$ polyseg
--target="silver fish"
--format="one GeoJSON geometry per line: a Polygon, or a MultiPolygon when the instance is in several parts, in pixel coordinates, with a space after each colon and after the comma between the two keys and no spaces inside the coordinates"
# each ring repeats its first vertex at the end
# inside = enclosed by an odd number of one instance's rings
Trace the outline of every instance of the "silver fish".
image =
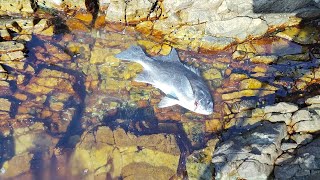
{"type": "Polygon", "coordinates": [[[146,55],[140,46],[131,46],[131,47],[115,56],[118,59],[136,62],[142,65],[144,69],[135,79],[136,81],[150,84],[164,92],[166,95],[157,106],[160,108],[172,106],[177,104],[189,110],[200,114],[209,115],[213,112],[213,100],[207,86],[201,77],[199,71],[191,67],[185,65],[181,63],[176,50],[173,48],[168,56],[157,56],[151,57],[146,55]]]}

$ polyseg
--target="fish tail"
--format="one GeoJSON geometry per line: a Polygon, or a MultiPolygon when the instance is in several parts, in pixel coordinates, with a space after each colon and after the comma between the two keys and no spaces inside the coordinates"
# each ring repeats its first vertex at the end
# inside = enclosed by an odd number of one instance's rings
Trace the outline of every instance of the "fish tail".
{"type": "Polygon", "coordinates": [[[115,55],[115,57],[119,59],[124,60],[135,62],[140,62],[146,60],[152,60],[152,59],[146,56],[143,50],[140,46],[131,46],[131,47],[124,51],[120,53],[115,55]]]}

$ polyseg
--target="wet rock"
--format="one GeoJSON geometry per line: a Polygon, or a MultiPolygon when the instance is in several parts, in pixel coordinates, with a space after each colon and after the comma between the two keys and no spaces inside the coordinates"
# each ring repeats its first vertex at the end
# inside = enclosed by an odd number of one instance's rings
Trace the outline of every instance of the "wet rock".
{"type": "Polygon", "coordinates": [[[38,34],[48,36],[53,36],[54,32],[54,28],[53,26],[49,26],[50,23],[49,20],[45,19],[41,19],[38,23],[34,25],[34,29],[33,32],[34,34],[38,34]]]}
{"type": "Polygon", "coordinates": [[[269,55],[271,56],[257,56],[250,58],[250,61],[254,63],[260,63],[269,64],[273,63],[277,61],[278,57],[273,55],[269,55]]]}
{"type": "Polygon", "coordinates": [[[273,105],[267,106],[264,108],[264,112],[267,113],[273,112],[282,113],[289,113],[297,111],[298,109],[297,105],[291,103],[281,102],[280,103],[273,105]]]}
{"type": "Polygon", "coordinates": [[[312,44],[316,43],[320,41],[319,36],[319,30],[315,27],[306,27],[308,26],[301,28],[303,29],[296,27],[287,27],[284,31],[277,33],[277,36],[288,39],[289,40],[294,41],[301,44],[312,44]]]}
{"type": "Polygon", "coordinates": [[[33,155],[29,153],[26,152],[26,153],[21,154],[13,157],[13,158],[9,160],[4,162],[1,169],[0,177],[7,179],[16,178],[20,176],[18,175],[22,175],[29,172],[31,167],[31,161],[33,157],[33,155]]]}
{"type": "Polygon", "coordinates": [[[262,86],[262,82],[260,82],[260,81],[256,79],[250,78],[251,79],[246,79],[241,81],[240,84],[240,89],[260,89],[262,86]]]}
{"type": "Polygon", "coordinates": [[[281,123],[274,124],[264,121],[261,126],[254,128],[240,136],[235,136],[223,142],[216,147],[212,161],[214,163],[215,171],[215,177],[218,179],[234,178],[255,179],[267,179],[271,174],[273,169],[273,165],[277,158],[281,153],[280,144],[281,146],[281,141],[286,135],[286,128],[285,124],[281,123]]]}
{"type": "Polygon", "coordinates": [[[222,77],[221,72],[219,70],[215,69],[211,69],[204,71],[203,74],[204,79],[208,80],[221,79],[222,77]]]}
{"type": "Polygon", "coordinates": [[[24,45],[21,43],[20,43],[13,41],[2,41],[4,42],[0,42],[0,54],[9,52],[18,51],[22,51],[24,49],[24,45]]]}
{"type": "Polygon", "coordinates": [[[169,168],[163,166],[157,167],[159,166],[152,166],[149,164],[141,162],[136,162],[138,163],[132,163],[126,166],[125,165],[121,171],[121,177],[125,180],[144,179],[170,179],[174,174],[175,176],[175,171],[169,168]]]}
{"type": "Polygon", "coordinates": [[[313,179],[315,174],[317,174],[317,172],[320,168],[319,161],[320,156],[319,155],[319,150],[320,140],[318,138],[311,142],[311,143],[301,147],[296,150],[296,155],[294,156],[290,156],[284,153],[281,157],[286,156],[286,160],[277,161],[276,163],[275,172],[274,170],[275,179],[306,179],[310,178],[313,179]]]}
{"type": "MultiPolygon", "coordinates": [[[[136,172],[144,173],[157,172],[156,167],[164,171],[163,176],[173,176],[177,168],[179,159],[177,152],[179,152],[179,147],[171,140],[175,138],[170,135],[159,134],[155,135],[151,135],[149,140],[149,135],[136,136],[128,132],[127,133],[120,129],[113,131],[107,127],[99,127],[95,136],[91,133],[86,132],[82,135],[81,140],[77,145],[70,159],[70,164],[73,175],[82,175],[83,171],[87,171],[87,177],[95,177],[100,174],[106,176],[108,173],[108,177],[118,178],[122,175],[127,175],[132,174],[136,177],[141,177],[136,172]],[[166,145],[170,144],[170,140],[172,143],[171,148],[166,147],[166,145]],[[128,170],[129,167],[134,171],[128,170]],[[165,144],[164,148],[161,144],[165,144]]],[[[155,178],[160,176],[157,174],[144,174],[149,177],[152,176],[155,178]]]]}
{"type": "Polygon", "coordinates": [[[4,111],[9,112],[11,107],[11,103],[8,99],[0,98],[0,111],[4,111]]]}
{"type": "Polygon", "coordinates": [[[33,78],[25,88],[26,91],[32,94],[47,94],[52,91],[55,90],[60,90],[64,92],[68,92],[72,94],[74,93],[74,91],[72,85],[74,81],[74,77],[66,73],[60,71],[48,69],[42,69],[37,76],[33,78]]]}
{"type": "Polygon", "coordinates": [[[189,179],[211,179],[212,177],[213,172],[214,168],[212,162],[211,164],[211,160],[214,150],[214,149],[218,141],[218,139],[212,139],[207,142],[206,147],[200,150],[196,151],[195,151],[190,155],[187,157],[186,166],[188,174],[189,179]]]}
{"type": "MultiPolygon", "coordinates": [[[[4,81],[0,81],[0,96],[8,96],[12,94],[11,87],[10,89],[10,84],[8,82],[4,81]]],[[[0,73],[1,75],[1,71],[0,73]]],[[[1,80],[1,76],[0,78],[1,80]]]]}
{"type": "Polygon", "coordinates": [[[254,100],[241,100],[240,102],[236,102],[232,104],[231,110],[233,113],[237,113],[242,112],[246,110],[252,109],[256,107],[257,106],[257,102],[254,100]]]}
{"type": "Polygon", "coordinates": [[[234,92],[223,94],[222,97],[223,100],[228,100],[239,99],[243,97],[247,97],[256,96],[258,94],[263,96],[264,95],[273,94],[274,92],[275,91],[263,90],[242,90],[240,91],[234,92]]]}
{"type": "Polygon", "coordinates": [[[9,1],[5,1],[1,3],[0,10],[0,14],[3,15],[19,14],[22,13],[32,13],[34,12],[31,6],[31,4],[29,0],[11,0],[9,1]]]}

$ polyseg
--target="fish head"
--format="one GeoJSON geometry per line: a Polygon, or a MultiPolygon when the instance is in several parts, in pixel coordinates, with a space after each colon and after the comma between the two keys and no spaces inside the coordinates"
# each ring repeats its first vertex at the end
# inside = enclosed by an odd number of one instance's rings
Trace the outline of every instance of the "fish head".
{"type": "Polygon", "coordinates": [[[213,111],[214,105],[213,100],[209,92],[199,89],[199,90],[195,92],[194,107],[194,112],[205,115],[209,115],[213,113],[213,111]]]}

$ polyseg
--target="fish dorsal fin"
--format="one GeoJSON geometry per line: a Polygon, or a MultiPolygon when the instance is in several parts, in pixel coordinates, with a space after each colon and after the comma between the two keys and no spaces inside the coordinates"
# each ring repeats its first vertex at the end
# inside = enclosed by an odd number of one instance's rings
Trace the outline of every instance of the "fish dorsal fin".
{"type": "Polygon", "coordinates": [[[163,99],[159,102],[158,107],[161,108],[172,106],[178,104],[178,100],[174,98],[168,97],[170,96],[164,96],[166,97],[162,98],[163,99]]]}
{"type": "Polygon", "coordinates": [[[153,57],[154,59],[162,61],[166,61],[171,62],[169,61],[174,62],[181,63],[177,52],[175,49],[176,48],[172,48],[171,52],[167,55],[165,56],[157,56],[153,57]]]}
{"type": "Polygon", "coordinates": [[[184,64],[183,64],[186,68],[190,70],[196,74],[200,77],[201,77],[200,72],[200,70],[192,66],[191,66],[184,64]]]}

